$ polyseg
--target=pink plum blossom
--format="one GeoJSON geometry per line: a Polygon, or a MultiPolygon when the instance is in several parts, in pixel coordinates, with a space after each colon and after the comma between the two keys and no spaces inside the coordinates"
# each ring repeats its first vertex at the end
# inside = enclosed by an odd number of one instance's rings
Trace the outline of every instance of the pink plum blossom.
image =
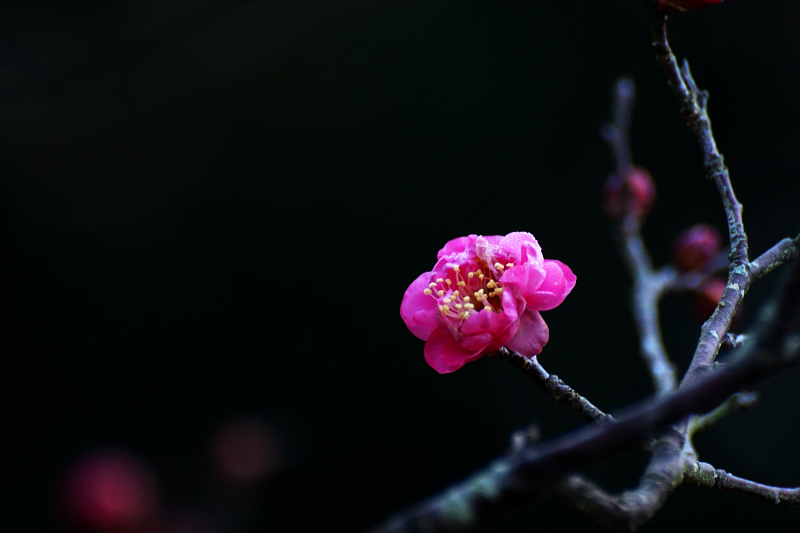
{"type": "Polygon", "coordinates": [[[425,342],[425,359],[432,368],[442,374],[452,372],[490,352],[505,346],[527,357],[539,354],[549,338],[549,329],[539,313],[557,307],[575,286],[576,277],[568,267],[558,260],[544,260],[538,242],[530,233],[514,232],[503,237],[470,235],[449,241],[437,254],[438,260],[432,271],[421,274],[406,290],[401,306],[400,314],[410,331],[425,342]]]}

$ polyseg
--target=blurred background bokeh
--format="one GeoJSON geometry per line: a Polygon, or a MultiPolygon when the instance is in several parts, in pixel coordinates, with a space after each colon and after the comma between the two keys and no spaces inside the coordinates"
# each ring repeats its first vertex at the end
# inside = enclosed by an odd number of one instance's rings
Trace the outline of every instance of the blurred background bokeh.
{"type": "MultiPolygon", "coordinates": [[[[359,0],[6,0],[0,10],[0,167],[2,203],[5,429],[3,531],[208,533],[325,530],[357,531],[469,474],[506,450],[510,431],[536,421],[546,439],[580,425],[580,418],[553,404],[505,362],[482,360],[442,377],[424,363],[421,342],[407,331],[398,314],[402,293],[448,239],[463,235],[532,231],[546,255],[570,265],[579,281],[563,305],[544,314],[552,335],[540,362],[605,410],[614,410],[651,392],[627,309],[629,284],[600,204],[601,186],[614,163],[597,131],[610,114],[612,82],[629,74],[639,86],[632,141],[635,162],[652,171],[659,195],[644,231],[657,265],[666,263],[675,235],[700,221],[724,229],[724,216],[713,186],[703,179],[699,153],[649,48],[650,34],[643,8],[636,0],[587,1],[359,0]]],[[[720,6],[671,17],[672,44],[679,57],[689,56],[698,83],[711,92],[710,111],[721,150],[726,156],[756,255],[800,228],[800,2],[728,0],[720,6]]],[[[796,369],[763,385],[760,406],[725,420],[696,439],[702,459],[735,474],[775,485],[800,486],[800,374],[796,369]]],[[[733,494],[681,487],[643,531],[798,530],[800,511],[733,494]]],[[[666,343],[680,368],[687,366],[699,328],[686,295],[672,295],[662,305],[666,343]]],[[[532,530],[563,524],[594,532],[595,527],[566,507],[542,505],[487,525],[486,531],[532,530]]],[[[589,471],[612,490],[633,486],[647,457],[630,451],[589,471]]],[[[746,328],[776,278],[770,275],[751,289],[743,319],[746,328]]]]}

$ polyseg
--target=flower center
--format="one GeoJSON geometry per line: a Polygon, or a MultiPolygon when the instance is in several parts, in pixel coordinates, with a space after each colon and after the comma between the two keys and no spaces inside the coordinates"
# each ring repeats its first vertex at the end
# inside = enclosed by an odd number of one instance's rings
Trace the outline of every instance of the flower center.
{"type": "Polygon", "coordinates": [[[463,320],[483,310],[494,312],[502,312],[502,293],[504,289],[497,278],[501,276],[505,269],[513,267],[513,263],[504,264],[496,263],[491,266],[479,258],[478,263],[479,269],[464,274],[458,266],[452,267],[452,276],[449,272],[446,278],[438,278],[424,290],[424,294],[429,295],[436,300],[439,311],[446,317],[463,320]]]}

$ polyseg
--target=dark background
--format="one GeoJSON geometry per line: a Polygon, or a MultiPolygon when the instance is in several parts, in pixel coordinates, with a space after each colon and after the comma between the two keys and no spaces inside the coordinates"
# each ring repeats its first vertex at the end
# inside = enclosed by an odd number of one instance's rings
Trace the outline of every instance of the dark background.
{"type": "MultiPolygon", "coordinates": [[[[208,498],[207,442],[222,421],[239,414],[277,420],[296,459],[248,494],[253,511],[241,531],[361,530],[479,468],[506,449],[509,432],[536,420],[547,438],[581,425],[576,416],[551,402],[503,361],[479,360],[448,376],[439,376],[424,363],[421,342],[408,332],[397,314],[404,289],[421,272],[432,268],[438,248],[456,236],[531,231],[548,257],[562,260],[576,272],[578,285],[562,306],[545,314],[552,335],[540,361],[603,409],[613,410],[650,393],[627,308],[630,286],[600,207],[600,187],[613,162],[597,131],[610,112],[610,87],[617,75],[630,74],[640,90],[633,126],[634,159],[652,170],[660,197],[644,231],[657,265],[667,261],[673,236],[698,221],[725,227],[715,188],[703,178],[700,157],[649,47],[650,33],[642,5],[633,0],[555,2],[443,0],[244,0],[28,1],[5,1],[0,16],[0,152],[6,409],[3,531],[68,531],[53,502],[67,466],[97,446],[123,447],[137,454],[159,474],[165,510],[201,506],[208,498]]],[[[728,0],[721,6],[673,16],[671,34],[676,55],[690,57],[697,82],[711,92],[710,113],[744,213],[755,255],[800,228],[800,103],[800,4],[795,0],[728,0]]],[[[785,487],[800,485],[800,374],[795,370],[764,384],[758,408],[732,416],[696,439],[701,458],[737,475],[785,487]]],[[[680,487],[644,531],[797,530],[800,511],[734,494],[680,487]]],[[[682,369],[687,365],[700,326],[690,316],[687,295],[673,295],[662,306],[666,344],[682,369]]],[[[521,515],[490,524],[485,531],[531,530],[566,523],[590,532],[595,527],[567,508],[543,504],[521,515]]],[[[590,471],[613,490],[633,486],[646,457],[631,452],[590,471]]],[[[747,325],[776,277],[770,276],[752,288],[744,307],[747,325]]]]}

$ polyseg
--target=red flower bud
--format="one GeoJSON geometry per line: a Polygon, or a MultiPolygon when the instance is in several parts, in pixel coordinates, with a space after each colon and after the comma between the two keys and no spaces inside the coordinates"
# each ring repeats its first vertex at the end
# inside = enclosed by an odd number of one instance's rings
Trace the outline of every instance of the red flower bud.
{"type": "Polygon", "coordinates": [[[724,0],[654,0],[657,7],[666,12],[691,10],[690,11],[698,10],[711,5],[720,3],[724,0]]]}
{"type": "Polygon", "coordinates": [[[605,214],[613,218],[618,218],[630,211],[640,217],[648,213],[652,208],[655,201],[656,191],[654,182],[650,174],[645,168],[633,166],[626,170],[623,175],[617,172],[610,174],[605,183],[603,193],[603,202],[605,214]]]}
{"type": "Polygon", "coordinates": [[[721,245],[721,235],[717,229],[707,224],[698,224],[682,232],[675,241],[672,250],[673,260],[678,270],[685,272],[693,270],[701,266],[717,254],[721,245]]]}

